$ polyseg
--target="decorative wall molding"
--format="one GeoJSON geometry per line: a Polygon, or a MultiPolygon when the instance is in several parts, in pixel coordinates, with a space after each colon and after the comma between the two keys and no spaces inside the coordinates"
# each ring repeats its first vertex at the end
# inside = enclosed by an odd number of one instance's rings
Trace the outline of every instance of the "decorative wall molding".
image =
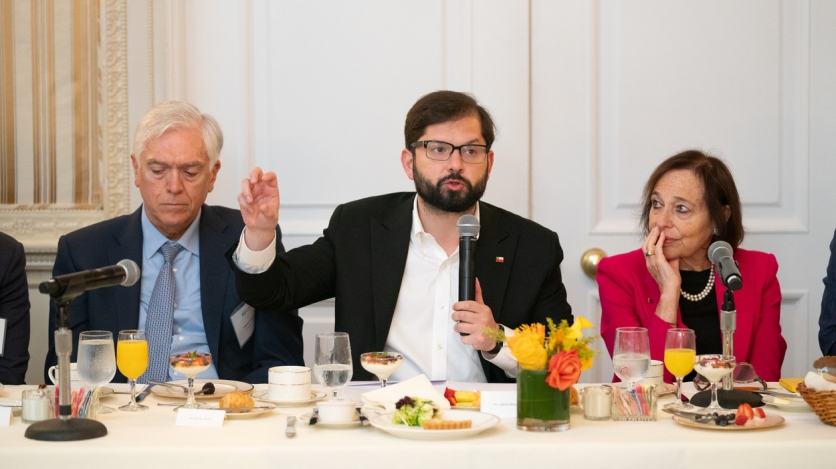
{"type": "MultiPolygon", "coordinates": [[[[766,157],[772,159],[768,176],[777,180],[771,192],[759,195],[755,200],[743,203],[745,228],[752,233],[803,233],[808,231],[808,213],[809,121],[810,1],[780,2],[777,22],[780,40],[777,62],[779,89],[775,98],[779,104],[778,116],[752,116],[753,119],[778,119],[779,135],[775,146],[766,157]]],[[[590,234],[628,234],[637,232],[637,220],[640,210],[637,200],[623,200],[619,186],[626,184],[644,184],[644,178],[640,182],[620,180],[619,165],[631,164],[620,154],[619,129],[619,88],[624,57],[620,32],[620,10],[625,4],[609,1],[597,1],[591,9],[592,24],[591,31],[590,96],[591,158],[590,171],[590,234]]],[[[655,165],[649,163],[644,174],[648,175],[655,165]]],[[[747,156],[752,159],[765,157],[759,154],[747,156]]],[[[682,150],[694,146],[684,143],[682,150]]],[[[703,148],[711,153],[713,148],[703,148]]]]}
{"type": "Polygon", "coordinates": [[[782,289],[781,316],[782,334],[788,345],[782,368],[781,376],[803,376],[810,366],[814,357],[820,356],[816,334],[810,337],[809,302],[809,290],[803,289],[782,289]]]}

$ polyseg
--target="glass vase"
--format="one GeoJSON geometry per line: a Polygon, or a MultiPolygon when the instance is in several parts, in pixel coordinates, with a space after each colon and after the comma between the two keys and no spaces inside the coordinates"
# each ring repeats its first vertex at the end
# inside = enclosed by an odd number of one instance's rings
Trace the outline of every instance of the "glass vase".
{"type": "Polygon", "coordinates": [[[526,431],[555,432],[565,431],[569,429],[571,392],[569,387],[563,391],[552,387],[546,383],[547,370],[525,370],[518,366],[517,371],[517,428],[526,431]]]}

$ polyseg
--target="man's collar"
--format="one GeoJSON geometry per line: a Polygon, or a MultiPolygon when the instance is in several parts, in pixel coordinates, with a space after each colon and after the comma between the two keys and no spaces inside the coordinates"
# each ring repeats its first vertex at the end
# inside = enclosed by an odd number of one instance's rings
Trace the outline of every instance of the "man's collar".
{"type": "MultiPolygon", "coordinates": [[[[153,224],[148,217],[143,203],[141,217],[143,237],[143,255],[144,259],[150,259],[159,249],[164,244],[169,241],[153,224]]],[[[199,227],[202,211],[202,207],[197,216],[193,221],[185,232],[177,242],[185,249],[199,257],[199,227]]]]}
{"type": "MultiPolygon", "coordinates": [[[[423,228],[423,226],[418,213],[417,201],[420,196],[416,193],[413,204],[412,219],[412,236],[416,236],[420,233],[426,233],[423,228]]],[[[475,213],[474,214],[481,223],[480,207],[480,203],[477,201],[475,213]]],[[[478,240],[478,233],[476,237],[478,240]]]]}

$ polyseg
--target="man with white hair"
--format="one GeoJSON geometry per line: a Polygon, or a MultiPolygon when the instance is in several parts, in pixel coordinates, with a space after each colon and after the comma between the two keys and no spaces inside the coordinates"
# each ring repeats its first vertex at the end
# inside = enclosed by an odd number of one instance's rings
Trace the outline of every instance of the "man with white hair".
{"type": "MultiPolygon", "coordinates": [[[[155,105],[140,121],[135,132],[134,151],[131,157],[135,181],[144,204],[132,214],[104,221],[60,237],[53,276],[112,265],[129,258],[140,266],[142,279],[131,287],[118,287],[89,291],[75,299],[71,305],[70,318],[74,337],[72,361],[76,361],[79,333],[88,330],[110,330],[116,340],[119,330],[145,329],[149,345],[149,366],[138,382],[175,380],[168,365],[169,355],[193,352],[211,352],[213,365],[198,377],[267,383],[267,370],[274,365],[302,365],[302,322],[295,311],[288,315],[269,315],[255,310],[242,302],[236,293],[233,275],[223,254],[235,242],[244,226],[239,210],[205,204],[208,193],[212,191],[221,164],[218,158],[223,142],[222,131],[213,117],[203,114],[193,105],[177,101],[166,101],[155,105]]],[[[57,362],[54,350],[55,308],[53,303],[50,316],[49,350],[45,370],[57,362]]],[[[125,382],[125,377],[118,372],[114,381],[125,382]]],[[[277,227],[276,235],[280,240],[281,232],[277,227]]]]}

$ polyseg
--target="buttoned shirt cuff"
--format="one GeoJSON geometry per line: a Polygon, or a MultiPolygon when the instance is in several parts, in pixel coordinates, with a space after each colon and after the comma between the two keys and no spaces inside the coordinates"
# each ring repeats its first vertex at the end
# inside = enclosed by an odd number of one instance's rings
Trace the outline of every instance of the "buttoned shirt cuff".
{"type": "Polygon", "coordinates": [[[245,272],[253,274],[262,273],[269,269],[276,257],[276,238],[275,235],[270,245],[262,251],[252,251],[246,246],[245,237],[246,228],[245,226],[240,238],[238,247],[234,253],[233,258],[238,268],[245,272]]]}
{"type": "MultiPolygon", "coordinates": [[[[510,349],[505,345],[500,351],[500,352],[491,358],[484,352],[480,352],[483,358],[494,365],[502,369],[509,378],[516,378],[516,371],[517,361],[510,352],[510,349]]],[[[510,337],[514,335],[514,330],[503,325],[506,337],[510,337]]]]}

